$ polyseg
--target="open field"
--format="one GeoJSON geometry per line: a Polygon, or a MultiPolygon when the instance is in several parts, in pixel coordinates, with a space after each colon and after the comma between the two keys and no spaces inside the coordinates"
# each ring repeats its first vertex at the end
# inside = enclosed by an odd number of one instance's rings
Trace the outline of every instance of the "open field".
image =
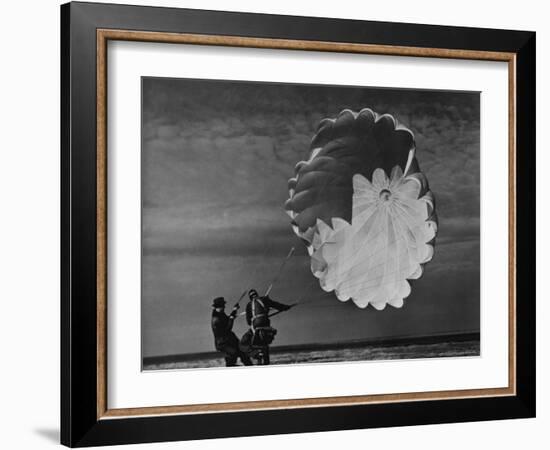
{"type": "MultiPolygon", "coordinates": [[[[465,335],[434,336],[411,339],[400,339],[380,341],[351,342],[339,344],[325,345],[290,346],[272,347],[271,352],[271,364],[319,363],[406,359],[449,357],[480,356],[480,345],[479,334],[474,333],[465,335]]],[[[194,354],[144,358],[143,370],[164,370],[220,367],[224,365],[223,357],[220,353],[210,352],[194,354]]]]}

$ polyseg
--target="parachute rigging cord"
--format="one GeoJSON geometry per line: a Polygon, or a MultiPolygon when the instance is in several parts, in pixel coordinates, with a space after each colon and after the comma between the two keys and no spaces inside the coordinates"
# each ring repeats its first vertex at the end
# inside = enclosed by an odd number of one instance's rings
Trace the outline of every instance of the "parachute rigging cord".
{"type": "Polygon", "coordinates": [[[237,301],[234,306],[234,308],[239,306],[240,303],[246,294],[248,290],[246,289],[245,289],[237,301]]]}
{"type": "Polygon", "coordinates": [[[268,315],[269,319],[270,318],[279,314],[287,311],[300,304],[298,303],[294,303],[290,305],[289,304],[289,308],[285,310],[283,310],[277,311],[268,315]]]}
{"type": "Polygon", "coordinates": [[[268,296],[272,289],[274,285],[278,280],[286,264],[295,251],[295,247],[292,247],[286,257],[283,261],[276,275],[273,280],[268,287],[264,295],[264,296],[268,296]]]}
{"type": "Polygon", "coordinates": [[[294,231],[305,243],[311,258],[310,269],[324,291],[334,292],[340,301],[352,300],[361,309],[369,305],[381,310],[388,304],[400,308],[411,290],[408,280],[420,278],[424,266],[433,256],[437,226],[434,197],[416,159],[416,148],[413,133],[388,114],[380,115],[369,109],[363,109],[359,113],[344,109],[336,118],[322,120],[311,142],[309,160],[297,162],[295,176],[289,180],[289,198],[284,206],[292,220],[291,224],[294,231]]]}
{"type": "MultiPolygon", "coordinates": [[[[294,253],[296,247],[291,247],[287,255],[281,264],[277,273],[268,287],[263,297],[267,297],[278,280],[286,264],[294,253]]],[[[237,306],[248,291],[249,290],[245,290],[239,299],[234,306],[237,306]]],[[[236,315],[241,316],[246,314],[246,311],[244,311],[236,315]]],[[[297,302],[290,307],[292,307],[298,304],[297,302]]],[[[273,314],[268,317],[270,317],[276,314],[273,314]]]]}

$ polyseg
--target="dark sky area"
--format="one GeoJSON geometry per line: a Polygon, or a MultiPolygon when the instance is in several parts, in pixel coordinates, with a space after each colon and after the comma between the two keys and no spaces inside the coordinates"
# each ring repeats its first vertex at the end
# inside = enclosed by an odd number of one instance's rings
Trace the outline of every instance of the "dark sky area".
{"type": "MultiPolygon", "coordinates": [[[[274,318],[273,324],[279,331],[275,343],[279,345],[330,342],[391,336],[418,335],[479,330],[480,296],[480,245],[479,212],[480,202],[479,93],[452,92],[177,79],[144,78],[142,89],[142,255],[142,331],[143,357],[214,350],[210,324],[212,298],[222,295],[232,304],[247,287],[265,291],[292,245],[297,248],[272,292],[273,299],[289,303],[303,299],[304,304],[274,318]],[[309,257],[302,242],[294,234],[283,205],[288,196],[287,183],[297,162],[307,157],[311,139],[320,120],[337,115],[344,107],[357,111],[365,107],[391,114],[415,133],[418,161],[436,197],[439,229],[433,261],[426,266],[423,277],[413,283],[412,292],[400,310],[389,306],[383,311],[357,308],[351,301],[343,303],[321,290],[309,267],[309,257]]],[[[247,330],[242,316],[234,326],[238,336],[247,330]]]]}

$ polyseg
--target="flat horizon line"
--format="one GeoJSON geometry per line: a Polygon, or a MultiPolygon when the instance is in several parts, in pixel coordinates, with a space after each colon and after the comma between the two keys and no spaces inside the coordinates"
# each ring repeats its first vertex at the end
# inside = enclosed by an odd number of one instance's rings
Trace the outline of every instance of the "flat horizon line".
{"type": "MultiPolygon", "coordinates": [[[[402,335],[387,337],[377,337],[365,339],[358,339],[326,343],[293,344],[269,347],[271,353],[279,353],[293,351],[332,350],[342,346],[347,347],[360,347],[366,345],[379,345],[388,346],[400,344],[410,345],[439,343],[446,340],[452,340],[456,342],[475,340],[480,340],[480,331],[464,331],[462,332],[452,332],[428,334],[418,336],[402,335]]],[[[216,351],[207,351],[151,356],[142,357],[142,361],[143,365],[159,364],[171,362],[181,362],[198,359],[208,359],[220,353],[216,351]]]]}

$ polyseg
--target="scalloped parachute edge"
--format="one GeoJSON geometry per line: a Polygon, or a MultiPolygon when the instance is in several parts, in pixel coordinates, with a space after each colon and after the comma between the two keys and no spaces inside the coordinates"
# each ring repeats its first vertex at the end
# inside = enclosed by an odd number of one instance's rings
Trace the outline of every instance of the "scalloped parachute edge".
{"type": "MultiPolygon", "coordinates": [[[[349,109],[345,109],[340,112],[336,118],[326,118],[320,121],[315,134],[312,138],[311,143],[315,140],[324,123],[329,122],[333,124],[342,116],[346,114],[351,114],[355,119],[363,113],[370,113],[374,118],[374,125],[384,118],[388,118],[392,121],[395,131],[404,131],[411,135],[412,143],[403,175],[407,175],[413,160],[416,155],[416,148],[414,134],[410,129],[400,122],[392,115],[388,113],[379,114],[369,108],[362,108],[358,113],[349,109]]],[[[288,180],[289,186],[296,185],[298,177],[298,173],[303,165],[305,165],[312,161],[323,148],[318,146],[310,151],[310,157],[306,160],[299,161],[295,166],[294,170],[295,176],[288,180]]],[[[311,227],[302,233],[296,225],[292,224],[292,228],[296,235],[302,239],[306,244],[308,251],[311,257],[312,252],[310,248],[312,236],[315,231],[315,227],[311,227]]],[[[285,211],[293,221],[297,215],[294,211],[285,208],[285,211]]],[[[295,192],[293,188],[289,188],[289,200],[293,197],[295,192]]]]}
{"type": "MultiPolygon", "coordinates": [[[[369,113],[374,116],[374,125],[384,118],[388,118],[392,121],[395,131],[404,131],[411,135],[412,141],[412,146],[409,150],[409,156],[405,168],[404,173],[406,176],[416,152],[414,133],[410,129],[400,122],[392,115],[388,113],[380,114],[369,108],[363,108],[358,112],[356,112],[346,108],[340,112],[336,118],[324,118],[319,124],[316,133],[310,141],[313,142],[326,121],[335,124],[340,117],[346,114],[351,114],[356,120],[359,115],[365,113],[369,113]]],[[[312,150],[310,157],[307,161],[302,161],[297,164],[296,167],[301,163],[310,162],[317,154],[321,149],[321,146],[312,150]]]]}
{"type": "MultiPolygon", "coordinates": [[[[320,122],[315,135],[312,139],[312,143],[327,121],[334,123],[344,114],[352,114],[355,120],[359,114],[366,113],[373,115],[375,124],[383,118],[390,118],[396,131],[406,131],[411,137],[411,143],[403,177],[417,182],[423,195],[417,199],[426,202],[428,212],[426,222],[433,230],[433,238],[424,244],[430,249],[424,260],[418,264],[418,268],[403,281],[399,298],[390,299],[386,302],[395,307],[402,307],[404,298],[410,296],[411,288],[408,280],[418,279],[422,276],[425,264],[433,258],[435,241],[438,225],[437,216],[435,212],[435,199],[428,185],[425,175],[420,172],[408,174],[412,163],[416,155],[416,146],[413,132],[401,123],[390,114],[379,114],[368,108],[364,108],[357,113],[348,109],[343,110],[336,118],[327,118],[320,122]]],[[[308,228],[305,232],[301,232],[296,225],[292,223],[292,229],[305,243],[311,259],[311,269],[314,275],[320,279],[321,287],[326,291],[331,292],[330,286],[323,285],[322,279],[322,273],[327,263],[317,258],[314,242],[320,237],[319,229],[326,233],[327,229],[334,232],[341,227],[351,225],[346,220],[336,217],[328,224],[318,218],[316,225],[308,228]]],[[[312,161],[323,147],[313,148],[307,161],[301,161],[295,165],[295,178],[289,179],[289,186],[297,182],[297,175],[303,165],[312,161]]],[[[335,289],[336,297],[342,301],[347,301],[352,297],[343,295],[335,289]]],[[[375,309],[384,309],[386,303],[370,303],[375,309]]],[[[293,219],[297,216],[292,210],[286,210],[287,214],[293,219]]],[[[289,189],[290,199],[294,194],[294,189],[289,189]]],[[[369,303],[357,305],[364,309],[369,303]]]]}
{"type": "MultiPolygon", "coordinates": [[[[411,135],[412,145],[409,151],[408,159],[405,168],[404,174],[406,175],[415,156],[416,150],[414,134],[410,129],[400,122],[392,115],[388,113],[383,114],[379,114],[369,108],[363,108],[358,113],[349,109],[345,109],[340,112],[336,118],[324,118],[318,125],[316,133],[311,140],[312,144],[316,138],[323,125],[327,122],[334,124],[340,117],[346,114],[351,114],[355,119],[360,115],[364,113],[370,113],[374,118],[374,125],[384,118],[389,118],[392,122],[394,127],[394,131],[404,131],[411,135]]],[[[313,160],[317,155],[321,151],[322,147],[318,147],[311,150],[310,157],[306,160],[299,161],[295,166],[294,170],[295,176],[288,181],[289,185],[296,184],[297,180],[297,175],[303,165],[305,165],[313,160]]],[[[294,190],[290,187],[289,192],[290,199],[294,194],[294,190]]],[[[287,214],[289,214],[291,218],[294,218],[289,210],[287,210],[287,214]]]]}
{"type": "MultiPolygon", "coordinates": [[[[433,259],[436,235],[438,230],[437,217],[435,213],[435,204],[433,195],[431,191],[427,191],[425,195],[416,199],[416,201],[425,203],[427,218],[424,223],[428,234],[433,236],[421,245],[425,246],[423,256],[419,261],[415,261],[410,270],[405,277],[398,279],[398,285],[397,294],[383,301],[370,302],[355,298],[344,290],[340,290],[340,285],[334,282],[327,281],[326,276],[330,265],[320,252],[326,244],[337,244],[339,235],[354,226],[341,218],[333,218],[330,224],[326,224],[322,219],[317,219],[316,230],[313,234],[312,243],[309,247],[311,259],[311,269],[314,276],[319,279],[321,288],[327,292],[334,291],[337,298],[343,302],[351,300],[360,308],[366,308],[370,303],[376,310],[383,310],[387,304],[398,308],[403,306],[404,300],[411,294],[411,287],[408,280],[415,280],[422,276],[425,264],[433,259]]],[[[403,178],[404,182],[413,181],[420,185],[424,184],[422,178],[426,179],[423,174],[417,173],[403,178]]],[[[356,174],[353,179],[360,178],[368,182],[362,175],[356,174]]]]}

